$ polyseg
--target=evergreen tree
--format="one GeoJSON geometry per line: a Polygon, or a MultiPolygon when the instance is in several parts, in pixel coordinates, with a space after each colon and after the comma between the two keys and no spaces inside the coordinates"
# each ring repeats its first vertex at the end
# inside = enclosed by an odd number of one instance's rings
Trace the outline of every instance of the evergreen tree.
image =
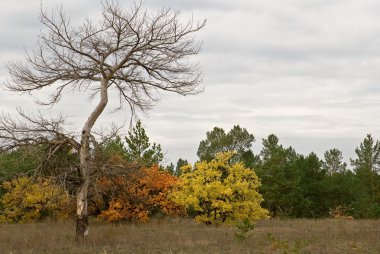
{"type": "Polygon", "coordinates": [[[176,175],[176,171],[175,166],[173,163],[171,163],[165,167],[164,170],[165,171],[169,173],[169,174],[173,176],[174,175],[176,175]]]}
{"type": "Polygon", "coordinates": [[[40,159],[43,153],[43,149],[39,149],[36,147],[31,146],[29,147],[24,147],[11,151],[4,151],[0,153],[0,181],[10,180],[14,177],[20,174],[26,174],[31,172],[38,167],[40,159]]]}
{"type": "Polygon", "coordinates": [[[298,173],[294,170],[293,165],[298,157],[295,151],[290,147],[286,149],[278,143],[278,139],[274,134],[270,134],[267,139],[263,139],[263,147],[260,156],[260,163],[256,166],[255,170],[260,178],[261,178],[262,184],[260,191],[263,195],[264,201],[262,205],[270,211],[273,217],[283,217],[296,216],[297,207],[301,204],[303,199],[301,190],[299,184],[300,179],[298,173]]]}
{"type": "Polygon", "coordinates": [[[326,187],[327,172],[322,167],[322,162],[314,152],[313,152],[306,156],[300,156],[297,161],[295,165],[295,169],[299,172],[301,178],[300,181],[301,190],[302,190],[303,201],[302,205],[297,213],[297,217],[310,217],[314,218],[327,216],[329,211],[328,201],[326,197],[328,193],[328,189],[326,187]]]}
{"type": "Polygon", "coordinates": [[[138,121],[136,124],[124,139],[124,143],[122,138],[118,136],[102,145],[98,149],[110,155],[117,155],[130,162],[135,163],[141,164],[143,166],[150,167],[153,165],[158,165],[163,159],[163,154],[162,150],[161,145],[155,143],[151,144],[145,130],[142,126],[141,121],[138,121]]]}
{"type": "Polygon", "coordinates": [[[182,169],[182,167],[187,165],[190,163],[185,159],[179,158],[176,165],[175,174],[176,176],[180,176],[182,173],[181,167],[182,169]]]}
{"type": "Polygon", "coordinates": [[[119,136],[117,136],[113,139],[109,140],[104,144],[100,147],[97,148],[100,149],[110,155],[118,155],[126,159],[126,151],[121,137],[119,136]]]}
{"type": "Polygon", "coordinates": [[[235,125],[227,134],[223,128],[216,127],[215,126],[213,130],[206,133],[206,139],[201,141],[198,148],[197,154],[201,162],[202,161],[210,161],[214,159],[216,154],[222,152],[236,152],[236,155],[231,160],[234,162],[243,162],[247,167],[251,167],[255,159],[255,157],[251,150],[252,144],[255,140],[254,136],[248,132],[245,128],[241,128],[239,125],[235,125]]]}
{"type": "Polygon", "coordinates": [[[334,210],[338,207],[344,207],[349,209],[346,215],[356,216],[354,212],[351,208],[356,201],[356,200],[360,200],[360,196],[362,196],[358,190],[360,189],[360,184],[357,180],[354,173],[350,170],[346,170],[332,174],[328,174],[326,178],[324,186],[325,192],[325,196],[326,204],[329,210],[334,210]]]}
{"type": "Polygon", "coordinates": [[[159,164],[163,159],[163,155],[161,145],[155,143],[151,144],[145,130],[142,126],[141,121],[138,121],[136,125],[132,130],[128,132],[128,136],[124,137],[128,147],[125,148],[125,154],[128,161],[140,163],[145,166],[149,167],[155,164],[159,164]]]}
{"type": "Polygon", "coordinates": [[[359,183],[357,189],[358,193],[362,194],[360,198],[355,203],[356,209],[360,217],[380,217],[380,179],[379,175],[380,165],[380,145],[379,141],[375,141],[369,133],[363,141],[355,150],[357,158],[350,160],[359,183]]]}
{"type": "Polygon", "coordinates": [[[335,173],[342,172],[346,171],[347,165],[343,160],[342,152],[335,148],[327,151],[324,154],[323,168],[331,175],[335,173]]]}

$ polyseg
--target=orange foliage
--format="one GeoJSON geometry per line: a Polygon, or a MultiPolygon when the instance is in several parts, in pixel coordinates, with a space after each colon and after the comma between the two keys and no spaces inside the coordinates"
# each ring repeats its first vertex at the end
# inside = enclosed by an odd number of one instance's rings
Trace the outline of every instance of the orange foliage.
{"type": "Polygon", "coordinates": [[[97,183],[98,189],[102,190],[107,196],[111,198],[109,202],[109,206],[106,210],[101,212],[100,216],[111,222],[116,222],[122,220],[132,220],[147,221],[151,215],[158,213],[172,215],[181,213],[182,209],[172,201],[168,199],[168,194],[174,185],[178,182],[178,178],[175,177],[166,172],[161,172],[158,166],[153,166],[150,168],[143,168],[127,175],[129,176],[105,177],[101,178],[97,183]]]}

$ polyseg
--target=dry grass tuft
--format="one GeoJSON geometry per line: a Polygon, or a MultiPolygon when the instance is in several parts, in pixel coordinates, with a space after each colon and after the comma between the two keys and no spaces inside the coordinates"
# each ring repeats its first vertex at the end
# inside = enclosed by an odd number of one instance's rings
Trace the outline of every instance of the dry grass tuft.
{"type": "Polygon", "coordinates": [[[98,221],[91,221],[89,238],[81,245],[74,242],[74,222],[51,222],[21,225],[0,225],[0,253],[94,253],[104,254],[119,253],[235,253],[380,253],[380,221],[368,220],[267,220],[259,221],[254,229],[244,241],[239,241],[234,237],[235,229],[228,227],[215,227],[202,225],[186,219],[158,219],[146,224],[118,224],[114,225],[98,221]]]}

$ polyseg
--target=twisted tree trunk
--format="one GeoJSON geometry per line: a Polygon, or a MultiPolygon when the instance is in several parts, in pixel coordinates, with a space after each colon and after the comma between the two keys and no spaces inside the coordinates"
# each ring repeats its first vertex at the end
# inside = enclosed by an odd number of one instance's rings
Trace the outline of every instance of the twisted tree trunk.
{"type": "Polygon", "coordinates": [[[88,203],[87,201],[88,197],[88,190],[90,183],[91,160],[90,147],[90,143],[91,131],[96,121],[106,106],[108,102],[108,95],[107,91],[109,79],[103,78],[101,79],[100,96],[100,100],[98,104],[87,120],[82,130],[81,138],[80,155],[80,168],[81,184],[77,191],[76,233],[76,240],[81,240],[88,235],[88,209],[87,211],[88,203]]]}

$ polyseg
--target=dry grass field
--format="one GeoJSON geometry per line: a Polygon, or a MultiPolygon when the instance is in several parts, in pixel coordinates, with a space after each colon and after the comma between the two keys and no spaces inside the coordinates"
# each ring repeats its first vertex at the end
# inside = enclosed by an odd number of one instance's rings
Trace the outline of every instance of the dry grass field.
{"type": "Polygon", "coordinates": [[[22,225],[0,225],[0,253],[24,254],[31,253],[140,253],[148,254],[153,253],[302,253],[380,253],[380,221],[362,220],[266,220],[257,222],[255,229],[251,231],[245,240],[240,240],[235,237],[235,229],[228,227],[217,227],[201,225],[187,219],[156,219],[147,224],[123,224],[113,225],[97,221],[91,221],[90,230],[90,235],[84,243],[80,244],[75,243],[73,235],[74,229],[74,222],[70,221],[62,222],[51,222],[22,225]]]}

